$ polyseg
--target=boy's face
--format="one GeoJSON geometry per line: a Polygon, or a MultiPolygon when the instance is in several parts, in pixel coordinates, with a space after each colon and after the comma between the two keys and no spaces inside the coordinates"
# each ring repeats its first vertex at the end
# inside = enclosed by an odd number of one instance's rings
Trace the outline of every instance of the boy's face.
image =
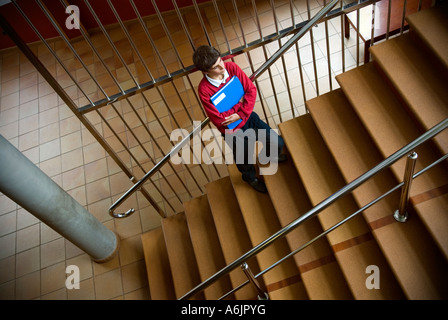
{"type": "Polygon", "coordinates": [[[220,57],[210,69],[206,72],[205,73],[210,77],[214,79],[223,79],[225,71],[225,68],[224,63],[220,57]]]}

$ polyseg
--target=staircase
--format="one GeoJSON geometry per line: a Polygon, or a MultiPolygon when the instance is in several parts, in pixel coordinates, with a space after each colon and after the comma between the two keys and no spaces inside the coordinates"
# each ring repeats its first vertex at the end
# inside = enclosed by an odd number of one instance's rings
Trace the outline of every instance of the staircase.
{"type": "MultiPolygon", "coordinates": [[[[279,165],[277,174],[264,176],[269,194],[258,193],[241,180],[241,176],[235,165],[228,166],[229,176],[207,184],[206,194],[185,203],[183,212],[164,219],[160,228],[145,233],[142,237],[151,298],[157,300],[178,298],[304,213],[448,116],[448,7],[446,3],[437,7],[408,16],[410,32],[373,46],[370,50],[374,61],[337,76],[340,88],[306,102],[310,113],[280,124],[279,128],[287,146],[288,161],[279,165]]],[[[262,276],[259,281],[267,289],[270,299],[448,299],[448,171],[445,161],[415,179],[412,184],[409,218],[405,223],[396,222],[392,214],[398,207],[400,190],[393,193],[262,276]],[[380,288],[367,288],[368,267],[374,265],[379,272],[380,288]]],[[[398,184],[403,178],[405,158],[393,165],[297,228],[247,262],[256,274],[398,184]]],[[[419,148],[416,170],[420,170],[448,152],[448,134],[446,130],[419,148]]],[[[198,294],[193,299],[217,299],[246,280],[242,270],[236,269],[198,294]]],[[[256,299],[258,293],[248,284],[227,299],[256,299]]]]}

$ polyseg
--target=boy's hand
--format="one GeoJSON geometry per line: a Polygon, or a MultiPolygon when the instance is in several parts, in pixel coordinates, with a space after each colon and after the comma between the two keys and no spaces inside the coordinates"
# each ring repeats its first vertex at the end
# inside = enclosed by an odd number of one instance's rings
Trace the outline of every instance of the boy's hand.
{"type": "Polygon", "coordinates": [[[225,121],[221,123],[224,126],[226,126],[242,118],[236,113],[233,114],[225,118],[225,121]]]}

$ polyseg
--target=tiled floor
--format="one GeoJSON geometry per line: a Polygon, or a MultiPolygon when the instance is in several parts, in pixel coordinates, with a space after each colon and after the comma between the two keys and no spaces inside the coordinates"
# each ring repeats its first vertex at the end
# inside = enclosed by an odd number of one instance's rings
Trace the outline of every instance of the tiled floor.
{"type": "MultiPolygon", "coordinates": [[[[159,225],[161,219],[148,204],[139,197],[133,197],[130,202],[138,209],[136,214],[124,220],[113,220],[108,213],[108,208],[116,198],[128,189],[131,183],[93,137],[18,49],[0,52],[0,104],[0,133],[43,171],[109,228],[117,233],[121,239],[119,254],[110,262],[99,264],[92,262],[90,257],[25,210],[0,193],[0,299],[149,299],[149,293],[140,238],[141,234],[159,225]],[[78,265],[81,273],[80,290],[70,290],[65,287],[66,269],[68,265],[78,265]]],[[[316,61],[321,94],[329,90],[329,74],[326,55],[325,28],[322,24],[314,29],[316,61]]],[[[299,42],[304,74],[306,96],[308,100],[316,95],[310,40],[306,37],[299,42]]],[[[331,50],[331,75],[340,73],[342,69],[341,58],[341,25],[339,19],[327,23],[331,50]]],[[[240,11],[248,43],[260,36],[248,9],[240,11]]],[[[296,78],[291,80],[296,112],[304,113],[301,84],[296,78]]],[[[274,100],[272,90],[265,77],[261,77],[259,83],[260,88],[273,116],[278,112],[268,105],[274,100]]],[[[278,19],[282,28],[290,22],[289,1],[282,1],[277,9],[278,19]]],[[[344,43],[348,49],[346,56],[346,69],[352,68],[356,63],[354,57],[356,53],[354,36],[344,43]]],[[[307,19],[306,1],[294,1],[297,23],[307,19]]],[[[269,7],[269,1],[260,1],[259,16],[262,25],[272,14],[265,9],[269,7]]],[[[288,62],[288,69],[298,68],[295,54],[292,50],[285,57],[288,62]]],[[[257,67],[265,59],[260,48],[251,56],[257,67]]],[[[213,20],[213,16],[209,14],[209,20],[215,28],[213,36],[217,38],[222,37],[219,28],[219,22],[213,20]]],[[[313,15],[323,3],[310,0],[313,15]]],[[[281,99],[288,99],[284,84],[277,96],[281,99]]],[[[166,38],[157,39],[158,49],[167,46],[166,38]]],[[[277,44],[273,43],[267,47],[270,55],[277,49],[277,44]]],[[[187,51],[184,64],[191,65],[191,53],[187,51]]],[[[268,34],[276,30],[273,24],[262,30],[268,34]]],[[[228,30],[229,35],[238,33],[239,27],[233,25],[234,30],[228,30]]],[[[221,50],[226,52],[225,41],[221,41],[221,50]]],[[[280,66],[275,65],[279,74],[283,72],[280,66]]],[[[291,116],[285,111],[283,120],[291,116]]],[[[169,55],[166,51],[164,57],[168,59],[169,55]]],[[[123,70],[116,70],[118,75],[123,70]]],[[[337,84],[333,81],[333,89],[337,84]]]]}

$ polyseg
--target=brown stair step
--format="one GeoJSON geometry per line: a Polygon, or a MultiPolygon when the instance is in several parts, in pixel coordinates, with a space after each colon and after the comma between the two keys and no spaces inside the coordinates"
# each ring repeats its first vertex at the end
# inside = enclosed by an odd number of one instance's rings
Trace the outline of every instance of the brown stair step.
{"type": "Polygon", "coordinates": [[[446,2],[442,4],[429,9],[426,9],[414,14],[407,16],[406,20],[410,24],[412,30],[416,32],[426,45],[437,57],[448,71],[448,26],[446,22],[448,21],[448,6],[446,2]],[[441,41],[441,39],[445,39],[445,41],[441,41]]]}
{"type": "MultiPolygon", "coordinates": [[[[446,184],[443,188],[434,189],[424,194],[414,196],[410,200],[415,209],[419,212],[427,213],[429,215],[434,215],[434,213],[438,213],[444,210],[445,212],[445,219],[448,206],[448,188],[446,184]]],[[[440,223],[433,223],[433,221],[426,224],[431,226],[431,230],[432,234],[437,235],[437,242],[443,251],[447,260],[446,244],[448,241],[448,235],[446,231],[446,224],[444,221],[436,220],[440,223]]]]}
{"type": "MultiPolygon", "coordinates": [[[[250,237],[253,244],[256,245],[262,242],[281,229],[281,226],[270,198],[268,194],[264,194],[256,191],[248,184],[242,180],[241,174],[234,163],[228,168],[233,187],[250,237]]],[[[293,259],[288,259],[263,275],[271,299],[292,299],[296,300],[303,299],[309,299],[301,279],[299,270],[293,259]],[[289,285],[284,286],[285,283],[289,285]]],[[[291,252],[286,240],[282,238],[273,243],[256,256],[260,266],[264,270],[284,257],[291,252]]]]}
{"type": "MultiPolygon", "coordinates": [[[[423,297],[426,291],[430,297],[438,297],[434,293],[443,291],[439,283],[447,278],[441,271],[446,264],[445,260],[438,251],[432,238],[417,217],[403,224],[397,222],[391,217],[397,207],[400,193],[396,192],[363,212],[377,241],[384,253],[408,297],[423,297]],[[419,273],[422,278],[407,281],[419,273]],[[412,226],[405,226],[411,221],[412,226]],[[418,261],[414,259],[420,257],[418,261]],[[408,261],[412,261],[411,266],[408,261]]],[[[331,150],[346,180],[352,181],[379,163],[383,158],[374,144],[369,134],[341,90],[337,90],[309,102],[308,107],[327,144],[331,150]]],[[[365,205],[393,187],[399,183],[390,171],[385,170],[355,190],[354,195],[360,205],[365,205]]],[[[362,88],[354,87],[353,90],[360,96],[362,92],[362,88]]],[[[382,276],[385,274],[381,266],[382,276]]],[[[370,117],[375,118],[375,114],[370,117]]]]}
{"type": "MultiPolygon", "coordinates": [[[[230,178],[228,176],[212,182],[206,185],[207,196],[213,217],[224,258],[227,265],[231,263],[247,252],[253,247],[246,228],[233,188],[230,178]]],[[[234,293],[236,299],[256,299],[257,293],[251,285],[247,285],[234,293]]],[[[248,280],[241,269],[237,268],[229,273],[232,286],[235,288],[248,280]]],[[[257,260],[254,256],[247,262],[254,274],[258,274],[260,271],[257,260]]],[[[263,284],[262,279],[258,280],[263,284]]]]}
{"type": "MultiPolygon", "coordinates": [[[[207,195],[202,195],[184,203],[184,207],[191,239],[202,282],[206,280],[221,269],[226,265],[222,252],[208,201],[207,195]]],[[[227,293],[232,289],[228,275],[225,275],[204,290],[205,298],[213,300],[218,299],[227,293]]]]}
{"type": "MultiPolygon", "coordinates": [[[[336,77],[348,99],[384,157],[388,156],[423,134],[414,123],[412,118],[406,111],[377,70],[373,64],[366,64],[336,77]]],[[[448,217],[445,212],[448,204],[442,196],[433,196],[431,207],[425,206],[422,212],[423,206],[416,205],[416,209],[446,256],[448,257],[448,239],[444,230],[448,229],[448,217]]],[[[445,165],[441,164],[433,168],[413,181],[411,191],[411,197],[420,197],[446,186],[448,179],[448,171],[445,165]]],[[[415,150],[418,154],[416,166],[416,172],[436,161],[439,156],[433,145],[426,143],[415,150]]],[[[402,181],[407,159],[403,158],[391,167],[398,181],[402,181]]],[[[377,156],[376,161],[382,161],[377,156]]],[[[372,160],[370,165],[376,164],[372,160]]],[[[366,153],[369,148],[365,148],[366,153]]]]}
{"type": "MultiPolygon", "coordinates": [[[[191,241],[185,214],[186,213],[183,212],[170,216],[162,220],[162,226],[172,273],[176,297],[179,298],[198,285],[201,281],[198,270],[197,262],[195,258],[194,251],[191,241]]],[[[204,294],[201,292],[192,297],[192,299],[204,299],[204,294]]]]}
{"type": "MultiPolygon", "coordinates": [[[[316,205],[346,185],[332,156],[309,114],[282,123],[279,127],[293,160],[313,205],[316,205]]],[[[366,268],[370,265],[383,265],[384,257],[370,232],[367,224],[362,216],[359,215],[326,235],[335,253],[338,262],[356,299],[390,299],[397,298],[392,289],[370,290],[365,286],[366,274],[366,268]]],[[[348,195],[322,211],[318,216],[322,226],[326,230],[358,210],[358,206],[352,196],[348,195]]]]}
{"type": "MultiPolygon", "coordinates": [[[[374,46],[370,49],[375,61],[387,77],[413,114],[420,122],[426,131],[448,117],[448,90],[446,90],[446,83],[448,83],[448,75],[440,70],[434,68],[432,63],[426,57],[424,51],[414,44],[409,34],[405,34],[374,46]]],[[[435,141],[440,149],[444,153],[448,153],[448,131],[445,130],[435,137],[435,141]]],[[[440,39],[440,41],[448,41],[448,39],[440,39]]]]}
{"type": "Polygon", "coordinates": [[[141,237],[143,248],[149,286],[150,294],[152,300],[172,300],[176,299],[173,281],[171,273],[171,269],[166,249],[165,241],[163,235],[163,231],[161,227],[159,227],[143,234],[141,237]]]}
{"type": "MultiPolygon", "coordinates": [[[[313,122],[312,118],[308,115],[305,115],[285,122],[279,125],[281,131],[294,164],[303,182],[304,186],[313,205],[315,205],[325,199],[343,186],[344,182],[338,171],[338,169],[331,156],[313,122]]],[[[358,217],[337,229],[338,232],[329,233],[329,241],[331,245],[365,234],[369,230],[362,217],[358,217]]],[[[337,223],[347,216],[348,212],[343,213],[338,210],[330,210],[335,213],[326,213],[325,209],[321,214],[318,215],[325,230],[337,223]]],[[[346,199],[342,199],[347,208],[357,209],[352,198],[348,197],[346,199]]],[[[344,205],[337,205],[336,207],[344,208],[344,205]]]]}
{"type": "MultiPolygon", "coordinates": [[[[331,248],[324,236],[293,256],[299,268],[303,281],[308,293],[310,299],[333,299],[337,300],[353,298],[331,248]]],[[[291,160],[278,164],[277,173],[263,176],[282,228],[310,210],[312,206],[295,167],[291,160]]],[[[289,244],[291,249],[295,250],[323,232],[322,228],[317,218],[313,217],[305,222],[294,230],[287,234],[286,238],[289,244]]]]}

